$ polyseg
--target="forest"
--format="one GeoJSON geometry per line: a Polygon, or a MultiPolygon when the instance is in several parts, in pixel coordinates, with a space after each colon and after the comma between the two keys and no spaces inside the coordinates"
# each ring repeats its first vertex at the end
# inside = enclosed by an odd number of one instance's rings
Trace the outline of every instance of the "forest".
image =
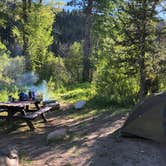
{"type": "Polygon", "coordinates": [[[126,105],[135,103],[149,94],[164,91],[166,83],[166,69],[165,65],[166,59],[166,42],[165,1],[148,0],[142,1],[138,0],[122,1],[118,0],[112,1],[106,0],[102,2],[97,0],[85,0],[81,1],[73,0],[66,5],[76,7],[72,10],[65,10],[61,7],[62,3],[51,1],[46,3],[41,1],[24,0],[20,1],[13,0],[2,0],[0,3],[0,61],[0,67],[1,71],[0,76],[1,100],[6,100],[9,94],[15,94],[20,88],[24,88],[31,84],[39,85],[42,81],[46,81],[50,90],[54,91],[66,87],[69,85],[80,83],[86,83],[91,86],[94,92],[94,98],[109,103],[126,105]],[[25,80],[28,74],[28,77],[29,82],[25,80]]]}

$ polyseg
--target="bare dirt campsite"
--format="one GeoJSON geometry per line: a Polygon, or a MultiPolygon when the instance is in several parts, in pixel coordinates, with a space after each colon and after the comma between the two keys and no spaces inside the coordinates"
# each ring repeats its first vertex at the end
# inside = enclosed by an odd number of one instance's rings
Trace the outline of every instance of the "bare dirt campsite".
{"type": "Polygon", "coordinates": [[[45,124],[40,121],[35,121],[36,131],[30,131],[25,123],[21,123],[21,125],[14,125],[15,129],[11,128],[6,133],[6,125],[2,131],[0,136],[1,142],[0,147],[2,148],[15,145],[19,149],[20,163],[23,166],[62,166],[94,166],[98,166],[102,165],[107,166],[134,166],[132,165],[141,166],[165,166],[166,160],[165,158],[166,150],[164,146],[149,140],[134,138],[126,138],[120,137],[120,133],[117,131],[124,123],[127,117],[126,110],[124,109],[118,109],[119,114],[117,114],[115,108],[110,108],[110,111],[100,110],[104,113],[95,113],[89,109],[77,111],[67,108],[71,106],[63,105],[60,110],[48,113],[48,123],[45,124]],[[67,128],[67,134],[65,138],[57,141],[49,142],[46,141],[46,137],[48,133],[59,128],[67,128]],[[93,116],[86,116],[91,115],[93,116]]]}

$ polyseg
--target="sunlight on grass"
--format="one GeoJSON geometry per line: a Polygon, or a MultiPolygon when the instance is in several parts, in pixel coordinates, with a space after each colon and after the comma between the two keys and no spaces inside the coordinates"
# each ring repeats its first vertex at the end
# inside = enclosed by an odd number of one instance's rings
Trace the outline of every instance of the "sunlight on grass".
{"type": "Polygon", "coordinates": [[[69,115],[68,114],[68,118],[70,118],[76,120],[86,119],[92,117],[92,118],[97,116],[107,114],[112,114],[110,115],[115,116],[119,114],[125,114],[129,112],[130,108],[124,108],[108,107],[110,108],[98,109],[91,109],[79,110],[75,110],[75,112],[69,115]]]}
{"type": "Polygon", "coordinates": [[[96,101],[94,99],[96,95],[96,91],[94,85],[92,85],[88,83],[84,83],[80,84],[76,84],[70,85],[59,90],[51,94],[61,103],[66,103],[68,104],[75,103],[78,101],[83,100],[87,102],[86,106],[84,109],[80,110],[76,110],[72,109],[68,111],[71,112],[69,115],[65,115],[70,119],[79,120],[97,116],[103,114],[112,114],[112,116],[113,116],[120,113],[127,113],[129,110],[129,108],[125,108],[116,106],[110,104],[106,105],[103,105],[104,100],[100,102],[100,100],[96,101]]]}
{"type": "Polygon", "coordinates": [[[65,88],[63,88],[55,92],[50,94],[53,97],[62,102],[69,103],[74,103],[81,100],[87,101],[94,97],[96,93],[94,86],[88,83],[83,83],[85,84],[76,84],[70,85],[65,88]]]}

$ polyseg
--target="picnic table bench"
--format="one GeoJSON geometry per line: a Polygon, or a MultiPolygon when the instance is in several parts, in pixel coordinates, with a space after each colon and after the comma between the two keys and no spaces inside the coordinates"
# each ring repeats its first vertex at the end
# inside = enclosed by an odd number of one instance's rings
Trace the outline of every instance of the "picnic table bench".
{"type": "Polygon", "coordinates": [[[45,114],[50,111],[54,109],[59,109],[59,103],[57,101],[51,102],[47,104],[47,103],[42,106],[39,106],[39,103],[35,103],[31,101],[26,101],[28,102],[20,102],[4,103],[0,103],[0,112],[6,112],[9,114],[6,116],[0,115],[0,118],[7,118],[5,119],[9,121],[16,120],[24,120],[27,124],[29,126],[30,130],[34,130],[35,128],[32,122],[34,120],[39,117],[43,117],[41,118],[45,121],[43,122],[47,122],[47,120],[45,114]],[[34,104],[35,104],[36,109],[35,110],[31,110],[29,109],[29,105],[33,103],[34,104]]]}
{"type": "Polygon", "coordinates": [[[0,111],[0,113],[5,112],[8,110],[4,108],[1,108],[0,111]]]}
{"type": "MultiPolygon", "coordinates": [[[[0,110],[0,114],[1,113],[7,112],[7,109],[3,108],[1,108],[0,110]]],[[[0,119],[5,119],[8,118],[4,115],[0,115],[0,119]]]]}
{"type": "Polygon", "coordinates": [[[47,123],[47,120],[45,116],[45,112],[46,114],[47,112],[52,110],[52,107],[46,107],[48,106],[41,108],[38,110],[33,112],[29,112],[23,115],[22,114],[14,116],[14,119],[18,119],[25,120],[30,129],[30,130],[34,130],[35,128],[32,122],[32,121],[40,116],[41,116],[45,123],[46,121],[47,123]]]}

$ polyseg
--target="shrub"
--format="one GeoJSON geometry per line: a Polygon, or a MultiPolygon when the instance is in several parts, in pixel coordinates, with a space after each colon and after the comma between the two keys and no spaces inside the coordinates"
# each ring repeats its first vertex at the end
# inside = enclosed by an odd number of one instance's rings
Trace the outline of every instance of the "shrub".
{"type": "Polygon", "coordinates": [[[80,82],[82,81],[82,77],[83,63],[83,52],[81,43],[75,42],[74,43],[70,48],[68,55],[66,58],[64,58],[65,65],[68,72],[70,76],[70,82],[80,82]]]}
{"type": "Polygon", "coordinates": [[[63,59],[59,57],[54,57],[53,55],[49,55],[43,66],[42,65],[40,72],[39,70],[39,74],[40,80],[45,80],[50,83],[48,84],[51,85],[53,87],[58,88],[62,86],[66,83],[68,82],[69,78],[63,59]]]}
{"type": "Polygon", "coordinates": [[[97,73],[95,82],[98,95],[106,101],[106,103],[115,104],[122,105],[126,105],[135,103],[137,99],[137,93],[139,88],[138,85],[138,81],[137,77],[133,76],[129,76],[125,74],[124,68],[115,68],[111,67],[108,63],[106,63],[102,66],[102,70],[101,67],[98,73],[97,73]]]}

